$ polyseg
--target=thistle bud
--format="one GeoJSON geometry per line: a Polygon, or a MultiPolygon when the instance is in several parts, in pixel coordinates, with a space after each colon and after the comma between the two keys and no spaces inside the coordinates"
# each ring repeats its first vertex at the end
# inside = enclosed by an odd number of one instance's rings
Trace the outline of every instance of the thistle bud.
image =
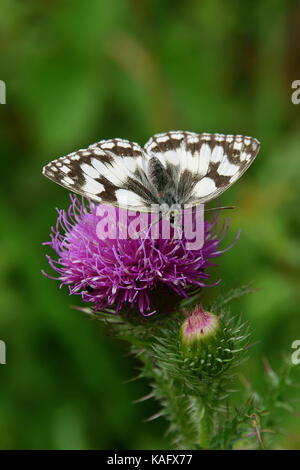
{"type": "Polygon", "coordinates": [[[229,365],[233,357],[232,350],[232,339],[228,329],[223,324],[220,318],[212,313],[204,310],[200,303],[191,314],[185,311],[186,317],[180,329],[180,347],[186,367],[209,376],[213,376],[229,365]]]}
{"type": "Polygon", "coordinates": [[[194,349],[198,350],[201,344],[208,343],[215,336],[219,329],[219,320],[217,316],[209,312],[203,310],[202,304],[196,306],[194,311],[190,314],[185,310],[186,318],[183,323],[181,327],[181,339],[183,348],[187,353],[194,349]]]}

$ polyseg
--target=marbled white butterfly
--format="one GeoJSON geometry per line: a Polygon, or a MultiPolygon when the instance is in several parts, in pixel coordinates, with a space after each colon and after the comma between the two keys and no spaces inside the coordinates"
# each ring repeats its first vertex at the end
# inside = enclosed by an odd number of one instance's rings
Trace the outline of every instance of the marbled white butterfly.
{"type": "Polygon", "coordinates": [[[248,168],[258,153],[260,144],[255,138],[238,135],[210,134],[206,133],[199,134],[181,131],[171,131],[166,133],[156,134],[141,148],[138,144],[119,138],[101,141],[51,162],[43,168],[43,174],[53,181],[74,192],[96,201],[135,211],[147,212],[158,211],[174,220],[179,210],[196,206],[216,198],[235,182],[248,168]],[[164,207],[163,211],[156,207],[164,207]]]}

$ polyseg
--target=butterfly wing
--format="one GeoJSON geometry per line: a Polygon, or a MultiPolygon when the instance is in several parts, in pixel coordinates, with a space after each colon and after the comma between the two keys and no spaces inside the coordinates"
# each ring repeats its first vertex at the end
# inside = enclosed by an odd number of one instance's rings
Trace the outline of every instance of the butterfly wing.
{"type": "Polygon", "coordinates": [[[59,184],[67,189],[96,201],[131,210],[147,212],[151,210],[151,204],[155,203],[152,199],[153,189],[146,175],[147,167],[144,150],[138,144],[121,139],[113,139],[111,140],[101,141],[88,147],[72,153],[51,162],[43,168],[43,174],[51,180],[59,184]]]}
{"type": "Polygon", "coordinates": [[[154,135],[145,145],[146,152],[150,155],[155,155],[171,175],[176,173],[177,177],[174,183],[180,205],[185,203],[185,207],[191,207],[201,203],[207,202],[219,196],[239,178],[250,165],[258,153],[260,144],[255,138],[238,135],[210,134],[205,133],[201,134],[179,131],[171,131],[167,133],[154,135]]]}
{"type": "Polygon", "coordinates": [[[158,159],[165,172],[172,184],[179,204],[189,207],[212,200],[220,195],[244,173],[257,155],[260,144],[256,139],[239,135],[209,134],[200,134],[178,131],[171,131],[164,134],[157,134],[148,141],[143,149],[137,144],[121,139],[115,139],[99,142],[88,147],[51,162],[43,168],[43,174],[53,181],[72,191],[96,201],[135,211],[150,212],[157,207],[157,197],[158,189],[154,179],[149,173],[149,161],[154,156],[158,159]]]}

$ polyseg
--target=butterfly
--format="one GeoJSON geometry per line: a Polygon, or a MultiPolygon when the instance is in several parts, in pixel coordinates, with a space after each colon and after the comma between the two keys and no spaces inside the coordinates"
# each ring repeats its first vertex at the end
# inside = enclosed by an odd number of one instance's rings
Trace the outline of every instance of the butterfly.
{"type": "Polygon", "coordinates": [[[46,177],[71,191],[97,202],[111,205],[132,211],[149,212],[161,212],[173,222],[181,210],[209,202],[219,196],[237,180],[241,177],[256,157],[260,147],[259,140],[248,136],[186,132],[182,131],[172,131],[158,134],[150,138],[143,148],[136,143],[119,138],[104,140],[55,160],[51,162],[43,168],[43,173],[46,177]]]}

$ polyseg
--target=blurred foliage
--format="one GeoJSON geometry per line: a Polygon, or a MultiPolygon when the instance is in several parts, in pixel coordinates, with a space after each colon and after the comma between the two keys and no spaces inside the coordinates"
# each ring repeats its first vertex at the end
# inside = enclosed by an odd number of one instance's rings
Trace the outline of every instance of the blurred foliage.
{"type": "MultiPolygon", "coordinates": [[[[223,278],[222,287],[207,289],[207,300],[213,299],[220,291],[252,281],[257,293],[241,298],[235,305],[252,323],[257,344],[243,373],[255,387],[262,387],[262,357],[266,356],[274,369],[282,365],[282,355],[290,356],[292,342],[300,337],[299,306],[300,257],[299,242],[300,225],[299,204],[300,107],[291,103],[291,82],[300,78],[300,57],[299,2],[286,0],[239,1],[195,0],[138,0],[40,1],[2,0],[0,22],[0,77],[7,85],[7,105],[0,105],[0,144],[1,166],[0,207],[1,212],[0,301],[0,338],[7,343],[7,365],[0,365],[0,449],[38,449],[165,448],[168,442],[161,436],[166,428],[164,421],[144,423],[143,418],[157,412],[154,403],[130,404],[149,390],[142,381],[123,384],[135,372],[136,364],[133,359],[124,357],[123,345],[103,334],[100,324],[69,308],[80,299],[69,299],[67,290],[59,291],[56,283],[41,276],[41,268],[48,269],[41,243],[48,239],[49,227],[56,221],[55,207],[68,207],[68,193],[41,176],[41,167],[52,159],[102,139],[118,136],[143,143],[154,133],[172,129],[213,132],[240,133],[257,137],[263,143],[258,158],[242,179],[222,197],[221,204],[233,204],[230,240],[241,227],[242,234],[237,245],[220,259],[220,267],[212,273],[223,278]]],[[[300,448],[299,417],[280,409],[282,433],[275,438],[278,448],[300,448]]]]}

